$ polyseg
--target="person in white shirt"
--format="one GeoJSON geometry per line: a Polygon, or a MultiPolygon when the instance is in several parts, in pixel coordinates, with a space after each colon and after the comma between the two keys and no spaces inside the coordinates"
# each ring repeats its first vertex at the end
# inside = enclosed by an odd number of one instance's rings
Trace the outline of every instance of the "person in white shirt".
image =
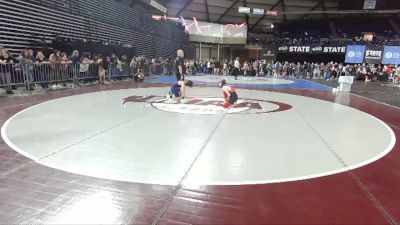
{"type": "Polygon", "coordinates": [[[210,72],[211,70],[211,60],[208,60],[207,65],[207,72],[208,74],[212,72],[210,72]]]}
{"type": "Polygon", "coordinates": [[[234,62],[234,65],[233,74],[231,74],[235,76],[235,80],[237,80],[237,76],[238,76],[240,71],[241,65],[239,61],[240,59],[238,56],[234,62]]]}

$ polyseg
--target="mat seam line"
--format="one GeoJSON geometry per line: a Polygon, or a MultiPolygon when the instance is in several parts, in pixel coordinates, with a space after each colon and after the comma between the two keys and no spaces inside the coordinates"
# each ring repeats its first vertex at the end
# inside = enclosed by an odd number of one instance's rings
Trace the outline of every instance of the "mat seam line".
{"type": "Polygon", "coordinates": [[[195,158],[192,163],[189,167],[184,175],[179,182],[178,186],[177,186],[173,192],[169,197],[166,202],[166,203],[159,213],[153,221],[151,225],[157,225],[160,221],[171,204],[174,198],[182,187],[183,186],[182,182],[186,179],[189,173],[192,169],[195,164],[208,145],[211,139],[223,121],[226,115],[225,113],[221,118],[220,120],[210,134],[203,145],[195,158]]]}
{"type": "MultiPolygon", "coordinates": [[[[391,107],[396,109],[400,109],[400,107],[396,106],[383,102],[381,102],[377,100],[371,98],[365,97],[356,93],[352,92],[348,92],[352,95],[354,95],[361,98],[372,101],[376,103],[391,107]]],[[[321,84],[322,85],[330,88],[334,88],[325,84],[321,84]]],[[[313,81],[309,81],[317,84],[320,84],[320,83],[313,81]]],[[[383,93],[385,93],[384,91],[383,93]]]]}
{"type": "MultiPolygon", "coordinates": [[[[349,173],[358,187],[362,190],[364,194],[366,194],[368,198],[375,206],[390,224],[395,225],[399,224],[396,221],[375,196],[374,194],[370,192],[363,182],[351,171],[353,170],[348,170],[347,173],[349,173]]],[[[323,143],[328,149],[339,161],[343,166],[348,167],[347,163],[343,160],[343,159],[326,141],[315,129],[308,121],[305,117],[304,117],[297,111],[296,112],[303,120],[313,131],[320,139],[323,143]]]]}
{"type": "Polygon", "coordinates": [[[363,96],[352,92],[349,94],[351,94],[360,98],[368,100],[376,103],[382,105],[390,107],[395,109],[400,110],[400,107],[396,106],[383,102],[381,102],[377,100],[366,97],[363,96]]]}
{"type": "Polygon", "coordinates": [[[140,118],[144,115],[146,115],[145,113],[140,116],[132,118],[129,119],[115,125],[106,129],[104,129],[92,135],[78,141],[60,149],[45,156],[41,157],[34,161],[38,162],[49,157],[57,154],[66,150],[67,150],[72,147],[83,143],[98,136],[108,132],[109,131],[121,126],[122,126],[130,122],[136,120],[134,119],[140,118]]]}
{"type": "Polygon", "coordinates": [[[40,164],[39,162],[44,159],[48,158],[51,156],[55,155],[72,147],[83,143],[91,139],[107,132],[113,129],[121,126],[135,120],[135,119],[140,118],[144,115],[146,115],[145,113],[140,116],[132,118],[129,119],[117,124],[113,126],[98,132],[92,135],[69,145],[49,154],[39,158],[35,160],[31,159],[29,159],[33,161],[28,162],[17,167],[0,174],[0,177],[6,177],[17,171],[30,165],[31,164],[35,163],[40,164]]]}

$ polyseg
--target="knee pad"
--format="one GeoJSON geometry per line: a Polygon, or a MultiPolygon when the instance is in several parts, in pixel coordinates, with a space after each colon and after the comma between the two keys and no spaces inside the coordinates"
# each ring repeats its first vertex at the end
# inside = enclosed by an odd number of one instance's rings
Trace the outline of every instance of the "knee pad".
{"type": "Polygon", "coordinates": [[[232,104],[228,102],[225,102],[223,105],[224,108],[226,109],[232,106],[232,104]]]}

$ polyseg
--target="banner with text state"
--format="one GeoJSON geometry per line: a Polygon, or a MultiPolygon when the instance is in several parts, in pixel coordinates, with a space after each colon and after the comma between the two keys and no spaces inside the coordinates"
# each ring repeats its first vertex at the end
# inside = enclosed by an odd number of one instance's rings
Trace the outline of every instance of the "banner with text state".
{"type": "Polygon", "coordinates": [[[345,54],[346,50],[346,46],[331,46],[311,45],[283,45],[278,47],[278,52],[281,53],[292,53],[311,54],[345,54]]]}
{"type": "Polygon", "coordinates": [[[383,50],[385,49],[381,46],[368,46],[366,49],[364,62],[370,64],[381,64],[382,62],[383,50]]]}

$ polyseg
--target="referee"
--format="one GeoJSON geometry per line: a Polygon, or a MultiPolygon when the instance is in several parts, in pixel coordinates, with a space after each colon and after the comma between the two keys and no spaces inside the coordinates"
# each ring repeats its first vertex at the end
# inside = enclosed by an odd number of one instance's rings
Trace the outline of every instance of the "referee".
{"type": "Polygon", "coordinates": [[[182,50],[178,50],[177,53],[177,57],[174,62],[174,73],[177,79],[177,81],[184,81],[184,76],[185,72],[184,70],[185,66],[184,61],[184,51],[182,50]]]}

